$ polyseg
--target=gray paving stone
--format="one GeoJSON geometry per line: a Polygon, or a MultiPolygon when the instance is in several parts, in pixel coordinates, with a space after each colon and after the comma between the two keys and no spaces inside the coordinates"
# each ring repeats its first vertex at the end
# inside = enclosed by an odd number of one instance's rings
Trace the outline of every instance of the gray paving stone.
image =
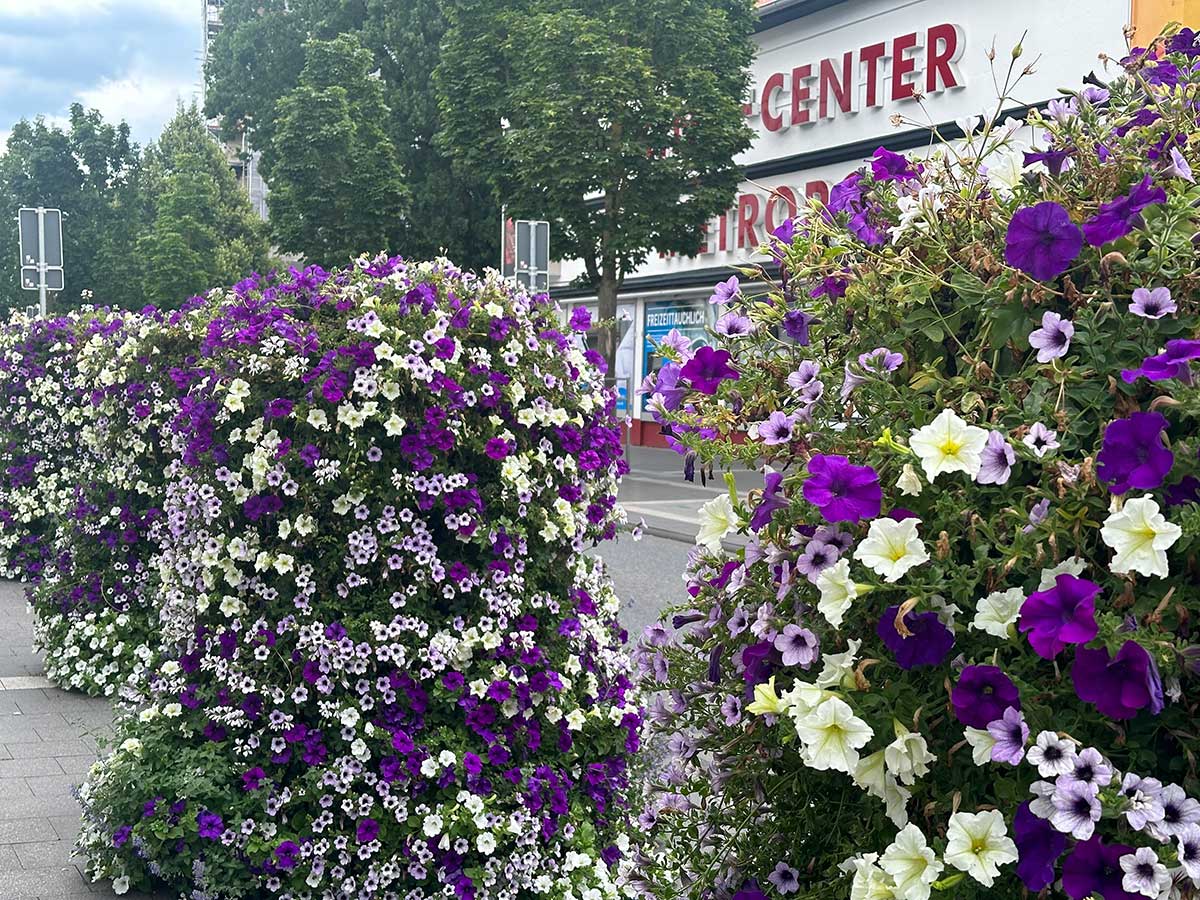
{"type": "Polygon", "coordinates": [[[53,758],[58,764],[63,772],[68,775],[80,780],[86,775],[96,758],[94,754],[89,753],[85,755],[57,755],[53,758]]]}
{"type": "Polygon", "coordinates": [[[61,836],[54,827],[50,819],[45,817],[17,819],[5,821],[0,821],[0,845],[15,845],[59,840],[61,836]]]}
{"type": "Polygon", "coordinates": [[[54,797],[35,797],[22,780],[20,784],[28,791],[25,795],[2,799],[0,803],[0,821],[39,817],[78,816],[78,805],[72,796],[54,797]]]}
{"type": "Polygon", "coordinates": [[[79,779],[73,776],[61,775],[27,777],[25,780],[35,797],[48,798],[62,796],[70,797],[72,788],[79,783],[79,779]]]}
{"type": "Polygon", "coordinates": [[[94,745],[89,745],[81,739],[49,742],[43,741],[8,744],[0,744],[0,758],[25,759],[44,757],[77,756],[95,756],[94,745]]]}
{"type": "Polygon", "coordinates": [[[72,864],[50,868],[34,869],[18,869],[7,871],[0,871],[0,896],[8,900],[25,900],[29,898],[43,896],[58,897],[79,891],[80,887],[87,891],[87,885],[80,873],[72,864]]]}
{"type": "Polygon", "coordinates": [[[67,841],[73,844],[77,838],[80,828],[80,814],[76,812],[70,815],[50,816],[49,821],[54,831],[61,840],[67,841]]]}
{"type": "Polygon", "coordinates": [[[40,869],[51,868],[61,865],[65,861],[69,862],[74,851],[74,845],[65,841],[57,840],[15,845],[14,850],[21,867],[27,869],[40,869]]]}
{"type": "Polygon", "coordinates": [[[0,760],[0,779],[20,777],[60,775],[66,774],[64,770],[53,757],[35,757],[19,759],[0,760]]]}

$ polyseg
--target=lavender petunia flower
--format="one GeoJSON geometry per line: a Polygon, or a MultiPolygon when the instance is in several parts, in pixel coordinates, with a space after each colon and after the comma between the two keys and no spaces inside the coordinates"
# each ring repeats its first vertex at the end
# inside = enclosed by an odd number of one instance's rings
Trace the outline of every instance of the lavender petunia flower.
{"type": "Polygon", "coordinates": [[[1192,170],[1189,163],[1177,147],[1171,147],[1169,154],[1170,162],[1162,169],[1162,174],[1171,177],[1176,177],[1191,183],[1195,182],[1192,170]]]}
{"type": "Polygon", "coordinates": [[[686,336],[676,328],[672,328],[659,342],[659,346],[670,350],[685,362],[692,357],[692,346],[694,339],[686,336]]]}
{"type": "Polygon", "coordinates": [[[1037,358],[1039,362],[1046,363],[1066,355],[1069,350],[1070,342],[1075,330],[1072,321],[1063,319],[1057,312],[1045,311],[1042,316],[1041,327],[1031,332],[1028,338],[1030,345],[1038,351],[1037,358]]]}
{"type": "Polygon", "coordinates": [[[1098,478],[1109,484],[1109,490],[1114,494],[1123,494],[1131,489],[1154,490],[1162,485],[1174,463],[1174,454],[1165,444],[1166,418],[1158,412],[1135,412],[1130,417],[1113,421],[1105,429],[1102,448],[1096,457],[1098,478]]]}
{"type": "Polygon", "coordinates": [[[1011,473],[1011,468],[1016,458],[1015,451],[1000,431],[992,430],[981,453],[981,465],[976,477],[977,483],[1002,485],[1008,482],[1011,473]]]}
{"type": "Polygon", "coordinates": [[[1111,782],[1115,774],[1114,769],[1095,748],[1086,747],[1075,756],[1070,776],[1072,780],[1085,782],[1094,784],[1099,788],[1107,787],[1111,782]]]}
{"type": "Polygon", "coordinates": [[[1007,229],[1005,258],[1009,264],[1039,280],[1050,280],[1065,272],[1078,255],[1083,243],[1083,236],[1078,227],[1072,223],[1066,210],[1058,204],[1047,201],[1016,211],[1007,229]]]}
{"type": "Polygon", "coordinates": [[[840,550],[836,546],[813,539],[809,541],[796,561],[795,566],[796,571],[806,576],[810,582],[815,583],[818,575],[823,571],[836,563],[840,555],[840,550]]]}
{"type": "Polygon", "coordinates": [[[995,741],[992,748],[991,759],[996,762],[1006,762],[1014,766],[1019,765],[1025,756],[1025,745],[1029,736],[1029,729],[1021,712],[1013,707],[1008,707],[1001,718],[988,724],[986,729],[995,741]]]}
{"type": "Polygon", "coordinates": [[[783,861],[777,863],[774,870],[768,877],[768,881],[782,894],[792,893],[799,889],[799,871],[783,861]]]}
{"type": "Polygon", "coordinates": [[[1060,778],[1051,799],[1055,810],[1050,820],[1053,827],[1061,833],[1068,834],[1080,841],[1085,841],[1092,837],[1095,829],[1095,824],[1099,821],[1102,809],[1099,799],[1099,789],[1097,784],[1060,778]]]}
{"type": "Polygon", "coordinates": [[[862,354],[858,358],[858,363],[864,372],[871,373],[882,376],[893,372],[903,364],[904,360],[903,354],[892,351],[884,346],[862,354]]]}
{"type": "Polygon", "coordinates": [[[1169,314],[1174,314],[1177,310],[1177,305],[1172,298],[1169,288],[1160,286],[1151,290],[1143,287],[1135,288],[1132,294],[1129,312],[1144,318],[1158,320],[1169,314]]]}
{"type": "Polygon", "coordinates": [[[794,624],[788,624],[774,639],[774,646],[782,655],[782,662],[784,666],[793,666],[798,665],[806,669],[815,661],[819,654],[819,641],[816,635],[810,630],[794,624]]]}
{"type": "Polygon", "coordinates": [[[1027,446],[1033,451],[1038,458],[1042,458],[1049,452],[1060,447],[1056,431],[1048,428],[1040,422],[1036,422],[1030,429],[1023,442],[1027,446]]]}
{"type": "Polygon", "coordinates": [[[742,713],[742,703],[741,698],[734,694],[731,694],[726,696],[721,705],[720,709],[724,722],[727,727],[732,727],[738,724],[741,719],[742,713]]]}
{"type": "Polygon", "coordinates": [[[726,304],[730,303],[736,298],[740,291],[740,286],[738,277],[734,275],[724,282],[720,282],[714,286],[712,295],[709,300],[710,304],[726,304]]]}
{"type": "Polygon", "coordinates": [[[733,312],[729,312],[724,315],[715,323],[714,330],[717,334],[727,337],[737,337],[749,334],[755,329],[749,317],[733,312]]]}
{"type": "Polygon", "coordinates": [[[770,414],[766,420],[758,424],[758,436],[764,445],[771,446],[786,444],[792,440],[794,428],[797,420],[795,415],[788,415],[778,410],[770,414]]]}
{"type": "Polygon", "coordinates": [[[1073,771],[1076,756],[1075,747],[1070,741],[1060,738],[1054,731],[1044,730],[1037,737],[1033,746],[1029,748],[1026,758],[1029,763],[1037,768],[1040,775],[1045,778],[1064,775],[1073,771]]]}
{"type": "Polygon", "coordinates": [[[786,383],[792,390],[803,391],[815,382],[820,371],[820,366],[818,362],[806,360],[800,363],[796,370],[787,376],[786,383]]]}
{"type": "Polygon", "coordinates": [[[1124,810],[1125,819],[1133,829],[1141,831],[1151,824],[1162,822],[1165,817],[1165,811],[1161,801],[1163,787],[1157,779],[1140,777],[1134,773],[1127,773],[1124,777],[1120,790],[1121,796],[1125,798],[1127,804],[1124,810]]]}
{"type": "Polygon", "coordinates": [[[1158,839],[1165,841],[1186,833],[1190,827],[1200,824],[1200,803],[1189,797],[1179,785],[1172,784],[1164,786],[1158,798],[1162,805],[1164,814],[1161,821],[1149,823],[1148,827],[1152,835],[1158,839]]]}
{"type": "Polygon", "coordinates": [[[1047,498],[1043,498],[1032,506],[1028,515],[1029,524],[1023,527],[1022,531],[1027,534],[1033,532],[1039,524],[1045,521],[1048,516],[1050,507],[1050,500],[1047,498]]]}

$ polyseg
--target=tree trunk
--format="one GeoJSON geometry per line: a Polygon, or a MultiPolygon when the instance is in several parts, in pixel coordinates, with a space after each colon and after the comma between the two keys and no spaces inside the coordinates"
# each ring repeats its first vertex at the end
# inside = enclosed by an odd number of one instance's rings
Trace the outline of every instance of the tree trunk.
{"type": "Polygon", "coordinates": [[[615,321],[617,312],[617,301],[619,285],[615,271],[606,265],[603,270],[598,286],[597,296],[598,302],[598,319],[607,325],[600,330],[598,337],[599,351],[605,361],[607,368],[607,377],[612,378],[615,374],[615,361],[618,339],[618,327],[615,321]]]}

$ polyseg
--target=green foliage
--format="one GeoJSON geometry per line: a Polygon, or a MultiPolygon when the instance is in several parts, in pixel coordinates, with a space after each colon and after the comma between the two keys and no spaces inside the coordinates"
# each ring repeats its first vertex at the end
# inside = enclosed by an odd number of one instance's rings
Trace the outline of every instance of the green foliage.
{"type": "Polygon", "coordinates": [[[556,224],[551,249],[557,258],[583,258],[591,281],[601,287],[601,320],[615,316],[615,294],[625,275],[644,261],[650,250],[695,253],[704,222],[729,207],[741,175],[731,159],[748,146],[752,137],[741,110],[751,58],[752,5],[746,0],[600,0],[566,3],[556,0],[462,0],[447,8],[451,26],[436,75],[444,124],[441,140],[465,170],[483,174],[514,215],[548,218],[556,224]]]}
{"type": "MultiPolygon", "coordinates": [[[[449,156],[436,147],[433,139],[440,126],[440,112],[432,84],[432,71],[437,62],[446,25],[439,0],[418,0],[401,4],[378,0],[266,0],[230,0],[223,9],[223,28],[214,43],[207,75],[206,113],[220,117],[227,137],[238,138],[248,128],[253,145],[263,151],[263,172],[275,190],[278,164],[287,166],[286,154],[277,142],[283,119],[283,101],[298,89],[309,55],[308,39],[323,43],[348,34],[371,53],[376,82],[384,100],[383,107],[371,110],[371,122],[386,132],[408,189],[403,215],[390,220],[385,236],[390,249],[413,259],[445,252],[467,268],[479,269],[497,264],[499,209],[487,184],[470,172],[454,172],[449,156]]],[[[286,217],[272,200],[273,222],[290,235],[298,227],[297,218],[326,218],[329,214],[316,195],[296,193],[286,217]]],[[[355,203],[356,196],[351,186],[329,184],[337,203],[355,203]]]]}
{"type": "Polygon", "coordinates": [[[381,122],[387,113],[384,91],[372,74],[373,58],[352,35],[341,35],[329,41],[310,40],[305,46],[307,60],[297,87],[279,100],[275,138],[267,155],[272,175],[272,227],[282,249],[303,255],[308,261],[325,265],[341,264],[363,252],[386,249],[395,223],[402,217],[405,192],[398,156],[381,122]]]}

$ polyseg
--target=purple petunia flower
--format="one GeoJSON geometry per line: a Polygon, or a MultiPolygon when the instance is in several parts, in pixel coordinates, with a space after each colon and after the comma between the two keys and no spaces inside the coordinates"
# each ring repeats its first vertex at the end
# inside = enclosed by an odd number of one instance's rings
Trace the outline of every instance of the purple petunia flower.
{"type": "Polygon", "coordinates": [[[1105,429],[1102,448],[1096,458],[1098,479],[1109,483],[1109,490],[1115,494],[1122,494],[1131,489],[1152,490],[1161,486],[1174,464],[1174,453],[1165,446],[1164,435],[1168,425],[1166,418],[1158,412],[1135,412],[1130,417],[1113,421],[1105,429]]]}
{"type": "Polygon", "coordinates": [[[804,575],[815,584],[818,575],[823,571],[836,563],[840,555],[839,547],[812,538],[805,546],[804,550],[795,562],[795,571],[804,575]]]}
{"type": "Polygon", "coordinates": [[[800,346],[808,346],[810,342],[810,326],[817,321],[815,317],[799,309],[793,309],[786,312],[781,323],[785,333],[800,346]]]}
{"type": "Polygon", "coordinates": [[[1141,213],[1147,206],[1166,202],[1166,194],[1162,188],[1153,186],[1150,175],[1146,175],[1141,182],[1132,186],[1128,194],[1103,204],[1096,215],[1082,225],[1083,236],[1091,246],[1098,247],[1125,236],[1141,223],[1141,213]]]}
{"type": "Polygon", "coordinates": [[[1083,237],[1078,227],[1072,223],[1066,209],[1055,203],[1047,201],[1017,211],[1012,217],[1007,231],[1005,257],[1009,264],[1039,280],[1050,280],[1065,272],[1077,256],[1082,247],[1083,237]]]}
{"type": "Polygon", "coordinates": [[[826,521],[833,523],[844,521],[853,522],[878,517],[881,509],[882,491],[877,473],[872,467],[852,465],[845,456],[817,454],[809,459],[807,466],[809,476],[803,484],[802,491],[805,500],[817,507],[826,521]]]}
{"type": "Polygon", "coordinates": [[[984,665],[965,666],[951,692],[951,700],[957,719],[965,725],[978,728],[986,728],[989,723],[1003,717],[1004,711],[1011,706],[1020,710],[1020,700],[1017,688],[1004,672],[996,666],[984,665]]]}
{"type": "Polygon", "coordinates": [[[1058,312],[1044,311],[1041,327],[1031,332],[1028,338],[1030,345],[1038,351],[1036,359],[1043,364],[1064,356],[1069,350],[1071,338],[1074,334],[1074,326],[1070,320],[1064,320],[1058,312]]]}
{"type": "Polygon", "coordinates": [[[112,844],[114,848],[120,848],[127,842],[132,834],[132,826],[124,825],[114,831],[112,839],[112,844]]]}
{"type": "Polygon", "coordinates": [[[734,275],[724,282],[720,282],[714,286],[712,295],[709,300],[710,304],[729,304],[739,294],[740,286],[738,277],[734,275]]]}
{"type": "Polygon", "coordinates": [[[1076,151],[1074,147],[1055,148],[1051,147],[1044,151],[1025,151],[1023,158],[1023,166],[1028,167],[1042,162],[1051,176],[1059,176],[1070,158],[1076,151]]]}
{"type": "Polygon", "coordinates": [[[1083,900],[1094,895],[1100,895],[1106,900],[1136,900],[1137,895],[1126,892],[1122,886],[1123,874],[1120,864],[1120,857],[1132,852],[1134,848],[1121,844],[1104,844],[1098,836],[1093,836],[1090,840],[1077,842],[1063,864],[1062,875],[1063,889],[1072,900],[1083,900]]]}
{"type": "Polygon", "coordinates": [[[929,611],[920,613],[908,612],[902,622],[910,633],[907,638],[896,631],[895,620],[900,608],[898,604],[884,610],[877,628],[877,634],[894,656],[901,669],[910,670],[917,667],[939,665],[953,648],[955,640],[953,632],[941,622],[936,612],[929,611]]]}
{"type": "Polygon", "coordinates": [[[753,324],[749,317],[733,312],[728,312],[715,322],[714,331],[718,334],[727,337],[736,337],[750,334],[753,330],[753,324]]]}
{"type": "Polygon", "coordinates": [[[680,377],[688,379],[695,390],[708,395],[715,394],[720,383],[725,380],[737,380],[740,374],[728,364],[732,354],[725,350],[717,350],[708,346],[702,346],[696,352],[692,359],[685,364],[680,372],[680,377]]]}
{"type": "Polygon", "coordinates": [[[1002,485],[1007,482],[1011,474],[1011,468],[1016,458],[1015,451],[1000,431],[992,430],[981,453],[981,465],[976,477],[977,483],[1002,485]]]}
{"type": "Polygon", "coordinates": [[[918,176],[917,171],[912,167],[909,160],[903,155],[890,151],[883,147],[879,147],[871,159],[872,176],[876,182],[903,181],[914,179],[918,176]]]}
{"type": "Polygon", "coordinates": [[[892,351],[884,346],[862,354],[858,357],[858,364],[866,372],[881,375],[889,374],[899,368],[904,363],[904,357],[901,353],[892,351]]]}
{"type": "Polygon", "coordinates": [[[1099,798],[1099,787],[1094,783],[1061,778],[1056,781],[1054,792],[1051,798],[1054,810],[1049,821],[1055,829],[1080,841],[1085,841],[1092,837],[1096,822],[1100,819],[1102,808],[1099,798]]]}
{"type": "Polygon", "coordinates": [[[793,440],[793,433],[797,418],[794,414],[789,415],[777,410],[771,413],[766,420],[758,425],[758,436],[764,445],[771,446],[785,444],[793,440]]]}
{"type": "Polygon", "coordinates": [[[1157,287],[1151,290],[1140,286],[1133,291],[1129,308],[1130,312],[1141,317],[1156,320],[1177,311],[1177,304],[1172,300],[1169,288],[1165,287],[1157,287]]]}
{"type": "Polygon", "coordinates": [[[770,232],[770,253],[777,263],[782,264],[784,256],[794,242],[796,230],[794,220],[789,217],[780,225],[770,232]]]}
{"type": "Polygon", "coordinates": [[[787,894],[799,890],[799,871],[783,861],[777,863],[773,871],[768,877],[768,881],[776,887],[780,894],[787,894]]]}
{"type": "Polygon", "coordinates": [[[592,322],[590,310],[586,306],[576,305],[570,314],[569,324],[572,330],[580,333],[587,332],[591,327],[592,322]]]}
{"type": "Polygon", "coordinates": [[[221,816],[210,811],[201,809],[197,814],[198,836],[210,840],[219,840],[224,829],[224,824],[221,816]]]}
{"type": "Polygon", "coordinates": [[[364,818],[358,821],[356,831],[356,838],[358,843],[368,843],[375,840],[378,836],[380,830],[380,826],[378,822],[372,818],[364,818]]]}
{"type": "Polygon", "coordinates": [[[769,470],[764,477],[764,488],[762,496],[751,517],[750,528],[754,531],[760,531],[769,524],[776,511],[787,507],[789,503],[780,490],[783,480],[783,474],[769,470]]]}
{"type": "Polygon", "coordinates": [[[300,847],[295,843],[291,841],[283,841],[274,849],[275,865],[279,868],[285,870],[291,870],[297,865],[300,852],[300,847]]]}
{"type": "Polygon", "coordinates": [[[1178,482],[1167,487],[1165,491],[1165,501],[1168,506],[1180,506],[1194,502],[1200,502],[1200,478],[1188,474],[1178,482]]]}
{"type": "Polygon", "coordinates": [[[1050,429],[1040,422],[1035,422],[1022,442],[1031,449],[1039,459],[1044,457],[1050,451],[1060,447],[1056,431],[1050,429]]]}
{"type": "Polygon", "coordinates": [[[1189,163],[1177,147],[1171,147],[1169,154],[1169,163],[1162,169],[1162,174],[1171,177],[1176,177],[1191,183],[1195,182],[1194,176],[1189,163]]]}
{"type": "Polygon", "coordinates": [[[1018,629],[1022,633],[1028,633],[1030,644],[1038,655],[1051,660],[1069,644],[1083,644],[1095,638],[1099,630],[1095,618],[1095,599],[1101,589],[1099,585],[1066,573],[1057,575],[1053,589],[1032,593],[1024,602],[1021,608],[1018,629]]]}
{"type": "Polygon", "coordinates": [[[1142,365],[1137,370],[1122,370],[1121,376],[1126,383],[1133,384],[1140,376],[1152,381],[1175,379],[1191,385],[1192,379],[1189,362],[1200,357],[1200,340],[1176,339],[1167,342],[1164,352],[1144,359],[1142,365]]]}
{"type": "Polygon", "coordinates": [[[1035,503],[1028,514],[1028,524],[1022,528],[1023,533],[1032,533],[1036,527],[1046,520],[1049,514],[1050,506],[1050,499],[1044,498],[1035,503]]]}
{"type": "Polygon", "coordinates": [[[1076,692],[1080,699],[1094,705],[1103,715],[1116,719],[1131,719],[1142,709],[1148,707],[1153,715],[1162,710],[1161,683],[1156,687],[1154,682],[1158,680],[1157,669],[1147,651],[1134,640],[1126,640],[1115,657],[1110,657],[1106,648],[1089,649],[1079,646],[1071,672],[1076,692]]]}
{"type": "Polygon", "coordinates": [[[1001,718],[988,724],[985,728],[995,741],[991,753],[991,760],[997,762],[1005,762],[1015,766],[1020,764],[1025,755],[1025,745],[1029,736],[1029,729],[1021,712],[1013,707],[1008,707],[1001,718]]]}
{"type": "Polygon", "coordinates": [[[1057,831],[1045,820],[1035,815],[1030,808],[1030,801],[1025,801],[1018,809],[1013,820],[1013,835],[1019,855],[1016,870],[1019,878],[1031,892],[1039,892],[1055,881],[1055,865],[1066,848],[1066,837],[1057,831]]]}
{"type": "Polygon", "coordinates": [[[782,654],[782,662],[784,666],[793,666],[798,665],[806,669],[815,661],[819,654],[819,641],[816,635],[810,630],[794,624],[788,624],[775,638],[773,643],[775,648],[782,654]]]}

